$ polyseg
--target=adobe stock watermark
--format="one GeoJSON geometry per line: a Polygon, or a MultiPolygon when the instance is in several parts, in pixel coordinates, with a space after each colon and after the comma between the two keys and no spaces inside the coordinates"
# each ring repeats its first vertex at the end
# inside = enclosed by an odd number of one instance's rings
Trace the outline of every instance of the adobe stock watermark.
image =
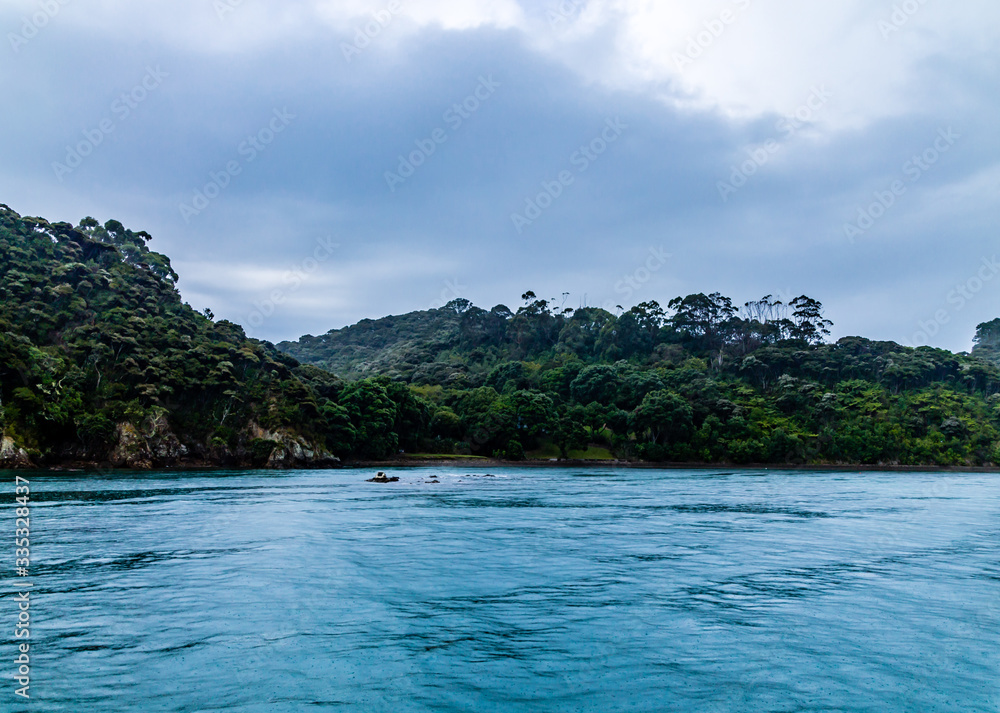
{"type": "MultiPolygon", "coordinates": [[[[857,218],[852,222],[844,223],[843,230],[851,245],[855,243],[855,238],[863,235],[876,224],[908,189],[907,183],[901,179],[896,179],[883,190],[879,190],[874,193],[875,200],[866,207],[857,206],[857,218]]],[[[915,184],[952,148],[961,135],[950,128],[940,129],[937,137],[930,146],[904,163],[901,171],[910,184],[915,184]]]]}
{"type": "Polygon", "coordinates": [[[523,213],[514,212],[509,215],[518,234],[522,234],[525,228],[534,223],[563,193],[565,189],[574,183],[576,176],[583,173],[606,152],[610,145],[616,142],[628,126],[617,117],[605,120],[605,126],[597,136],[586,144],[582,145],[569,156],[569,164],[576,169],[576,175],[569,169],[561,170],[552,181],[544,180],[541,184],[542,191],[535,196],[526,198],[523,213]]]}
{"type": "Polygon", "coordinates": [[[461,285],[457,277],[453,280],[444,280],[444,287],[439,294],[438,298],[430,303],[429,309],[437,309],[442,307],[452,300],[462,298],[466,293],[468,286],[461,285]]]}
{"type": "Polygon", "coordinates": [[[878,22],[878,29],[883,39],[887,39],[895,33],[900,31],[919,10],[926,4],[928,0],[905,0],[892,6],[892,12],[887,20],[883,19],[878,22]]]}
{"type": "Polygon", "coordinates": [[[751,6],[752,0],[733,0],[733,4],[737,7],[738,11],[728,8],[724,10],[716,17],[704,23],[704,29],[693,35],[687,37],[687,43],[683,53],[674,52],[671,58],[676,68],[680,72],[700,58],[724,33],[728,27],[736,22],[739,16],[739,12],[745,11],[751,6]]]}
{"type": "Polygon", "coordinates": [[[40,9],[29,16],[22,16],[22,25],[18,33],[8,32],[8,39],[13,53],[17,54],[22,47],[26,45],[39,34],[40,30],[48,25],[51,20],[57,15],[63,7],[69,4],[72,0],[42,0],[39,4],[40,9]]]}
{"type": "MultiPolygon", "coordinates": [[[[778,139],[772,138],[755,148],[746,150],[748,158],[738,165],[732,165],[728,181],[716,181],[722,202],[728,202],[730,196],[747,184],[749,180],[779,152],[783,145],[778,139]]],[[[834,95],[822,85],[813,88],[809,98],[793,112],[777,121],[774,127],[783,134],[781,138],[787,141],[802,128],[810,123],[834,95]]]]}
{"type": "MultiPolygon", "coordinates": [[[[397,187],[405,182],[415,174],[418,168],[424,164],[449,137],[449,132],[440,126],[430,132],[428,138],[419,139],[415,141],[416,148],[406,155],[398,155],[399,162],[396,171],[385,171],[384,177],[391,192],[395,192],[397,187]]],[[[501,85],[490,76],[479,76],[479,82],[471,93],[460,102],[455,103],[443,113],[442,119],[447,125],[451,133],[455,132],[481,108],[482,104],[489,100],[501,85]]]]}
{"type": "Polygon", "coordinates": [[[284,109],[274,109],[271,118],[264,127],[254,134],[249,136],[237,146],[237,153],[243,160],[229,160],[221,170],[209,172],[210,181],[200,188],[194,191],[190,204],[183,202],[179,204],[179,210],[186,223],[206,209],[214,199],[218,197],[231,182],[234,177],[242,173],[244,165],[252,163],[275,139],[278,134],[282,133],[297,116],[284,109]]]}
{"type": "Polygon", "coordinates": [[[624,300],[628,300],[647,283],[651,280],[653,275],[661,269],[674,256],[661,246],[657,248],[649,247],[649,253],[644,262],[630,274],[622,276],[616,283],[614,287],[615,292],[623,296],[624,300]]]}
{"type": "Polygon", "coordinates": [[[60,182],[80,166],[86,158],[92,154],[96,148],[102,144],[107,136],[114,132],[119,123],[129,118],[132,114],[148,97],[150,93],[162,85],[163,79],[170,76],[157,65],[156,69],[147,66],[145,76],[127,92],[123,92],[110,106],[110,111],[115,118],[105,118],[98,122],[96,128],[83,130],[83,139],[74,146],[66,146],[66,155],[63,162],[53,162],[52,167],[56,177],[60,182]]]}
{"type": "Polygon", "coordinates": [[[585,6],[584,0],[561,0],[555,8],[547,10],[546,17],[551,27],[555,29],[561,24],[566,22],[576,14],[585,6]]]}
{"type": "Polygon", "coordinates": [[[12,633],[18,644],[16,650],[19,654],[13,661],[14,694],[25,699],[30,699],[31,659],[35,654],[31,652],[31,598],[33,584],[27,580],[31,577],[30,524],[30,483],[28,479],[15,474],[11,512],[13,516],[14,562],[11,571],[21,579],[15,586],[16,622],[12,633]]]}
{"type": "Polygon", "coordinates": [[[282,279],[285,285],[284,289],[276,288],[271,291],[265,299],[253,301],[253,309],[246,318],[246,323],[253,327],[260,327],[264,321],[275,313],[277,306],[283,304],[289,296],[299,290],[302,286],[317,269],[333,255],[335,250],[341,244],[333,242],[331,235],[317,240],[312,255],[306,258],[295,267],[285,273],[282,279]]]}
{"type": "Polygon", "coordinates": [[[984,289],[1000,272],[1000,260],[994,255],[990,257],[984,257],[975,273],[964,281],[956,285],[946,296],[946,301],[950,308],[937,310],[931,319],[917,321],[918,331],[914,332],[908,346],[922,346],[929,345],[929,340],[938,334],[943,326],[950,322],[953,314],[958,313],[984,289]]]}
{"type": "Polygon", "coordinates": [[[213,0],[213,7],[220,21],[224,20],[227,15],[233,13],[237,7],[243,4],[244,0],[213,0]]]}
{"type": "Polygon", "coordinates": [[[373,13],[371,20],[361,27],[355,28],[353,43],[341,42],[340,47],[346,61],[350,63],[356,55],[360,55],[383,30],[390,25],[394,17],[400,13],[401,6],[398,0],[391,0],[384,8],[373,13]]]}
{"type": "Polygon", "coordinates": [[[245,0],[213,0],[213,7],[219,20],[224,21],[227,16],[235,11],[239,7],[245,3],[245,0]]]}

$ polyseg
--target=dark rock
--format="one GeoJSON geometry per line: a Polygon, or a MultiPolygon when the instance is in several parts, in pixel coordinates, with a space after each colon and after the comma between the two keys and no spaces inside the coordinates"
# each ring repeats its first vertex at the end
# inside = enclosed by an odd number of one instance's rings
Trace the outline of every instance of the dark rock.
{"type": "Polygon", "coordinates": [[[396,482],[400,479],[397,477],[388,477],[385,472],[379,471],[376,476],[372,478],[367,480],[366,482],[378,482],[382,483],[391,482],[396,482]]]}

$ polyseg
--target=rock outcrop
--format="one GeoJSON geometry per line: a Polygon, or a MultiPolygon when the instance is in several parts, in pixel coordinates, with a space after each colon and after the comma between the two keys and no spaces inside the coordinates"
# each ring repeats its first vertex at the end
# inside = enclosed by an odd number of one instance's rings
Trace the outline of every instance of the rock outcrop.
{"type": "Polygon", "coordinates": [[[25,449],[17,446],[13,439],[7,436],[2,436],[0,439],[0,469],[15,469],[32,468],[34,466],[29,455],[25,449]]]}
{"type": "Polygon", "coordinates": [[[309,467],[328,467],[339,463],[339,459],[331,454],[323,448],[310,443],[306,439],[287,432],[266,430],[255,424],[251,424],[250,436],[253,444],[265,444],[251,450],[257,465],[262,467],[283,469],[309,467]],[[271,449],[264,460],[262,457],[267,449],[271,449]]]}
{"type": "Polygon", "coordinates": [[[171,430],[165,417],[161,414],[150,419],[145,428],[141,431],[132,424],[127,422],[119,423],[116,428],[117,442],[108,457],[109,464],[117,468],[148,469],[179,464],[188,455],[188,450],[171,430]]]}
{"type": "Polygon", "coordinates": [[[27,451],[8,436],[0,438],[0,469],[20,469],[40,467],[89,467],[146,470],[157,468],[186,467],[265,468],[269,469],[326,468],[339,465],[339,458],[305,438],[284,430],[267,430],[254,423],[237,437],[235,448],[217,440],[211,444],[184,444],[172,430],[164,414],[149,418],[141,427],[125,420],[115,426],[116,439],[110,450],[93,451],[78,443],[69,443],[60,449],[41,456],[36,464],[27,451]]]}

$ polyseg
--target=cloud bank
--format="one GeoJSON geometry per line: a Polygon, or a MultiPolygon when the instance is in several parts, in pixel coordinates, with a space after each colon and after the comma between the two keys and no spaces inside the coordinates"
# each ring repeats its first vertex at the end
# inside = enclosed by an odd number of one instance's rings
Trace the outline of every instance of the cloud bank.
{"type": "Polygon", "coordinates": [[[484,306],[514,302],[526,288],[566,303],[616,306],[716,289],[740,301],[765,295],[813,295],[826,305],[837,335],[853,334],[967,350],[976,324],[1000,315],[996,233],[1000,179],[996,92],[1000,7],[986,2],[844,2],[820,7],[775,0],[558,2],[531,4],[511,0],[270,2],[263,0],[15,1],[0,8],[0,76],[8,102],[0,121],[0,199],[20,212],[67,220],[115,218],[154,235],[154,247],[172,257],[185,300],[245,325],[252,335],[277,341],[464,297],[484,306]]]}

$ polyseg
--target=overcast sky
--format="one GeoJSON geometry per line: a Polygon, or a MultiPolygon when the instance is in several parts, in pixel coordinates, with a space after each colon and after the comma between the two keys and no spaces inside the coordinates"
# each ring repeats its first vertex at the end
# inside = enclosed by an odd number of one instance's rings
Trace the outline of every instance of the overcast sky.
{"type": "Polygon", "coordinates": [[[823,301],[837,336],[852,335],[969,350],[976,323],[1000,316],[1000,5],[993,0],[843,0],[827,3],[786,0],[592,0],[586,1],[446,0],[5,0],[1,5],[0,200],[22,214],[76,222],[88,215],[152,233],[151,247],[171,257],[186,301],[244,325],[250,335],[277,341],[464,298],[486,308],[501,302],[516,308],[525,289],[567,305],[624,305],[718,290],[740,303],[769,293],[788,298],[804,293],[823,301]]]}

